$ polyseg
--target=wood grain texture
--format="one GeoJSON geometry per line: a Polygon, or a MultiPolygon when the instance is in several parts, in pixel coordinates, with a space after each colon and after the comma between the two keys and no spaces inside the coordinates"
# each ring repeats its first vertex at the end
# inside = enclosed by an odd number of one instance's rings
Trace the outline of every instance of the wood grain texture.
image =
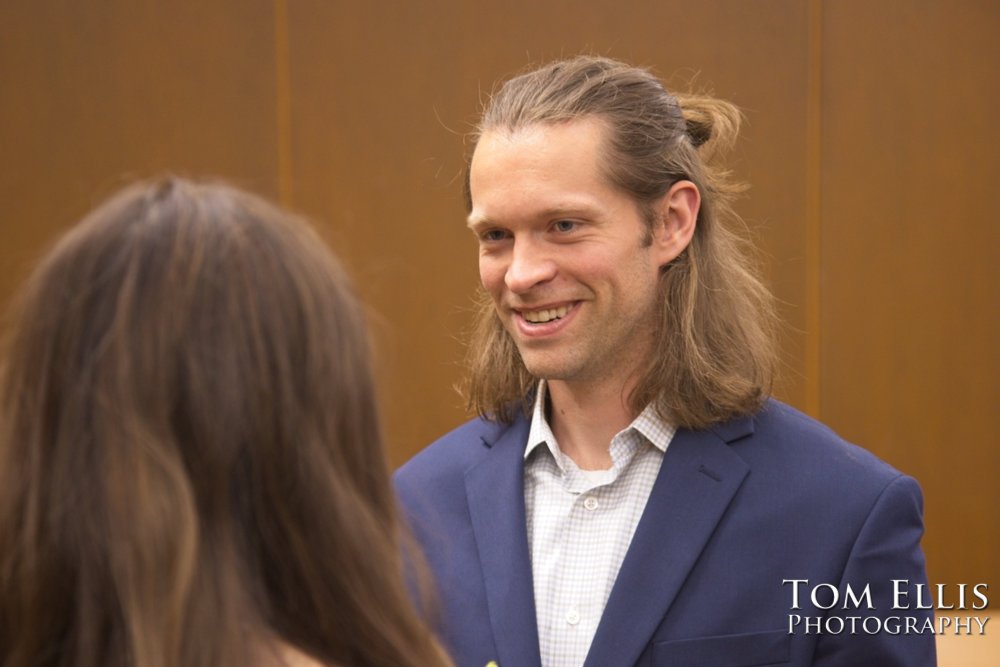
{"type": "Polygon", "coordinates": [[[1000,51],[995,35],[1000,23],[1000,6],[989,2],[915,2],[898,5],[857,1],[825,3],[824,25],[822,262],[823,266],[822,406],[825,421],[919,480],[926,494],[927,554],[931,579],[944,582],[987,581],[1000,571],[1000,484],[1000,451],[995,445],[999,324],[996,302],[1000,240],[992,207],[1000,167],[997,80],[1000,51]]]}
{"type": "Polygon", "coordinates": [[[275,58],[272,7],[270,0],[174,3],[115,0],[93,4],[42,0],[31,3],[0,4],[0,70],[3,74],[0,110],[0,144],[5,159],[0,170],[0,296],[4,301],[35,258],[49,242],[105,196],[128,181],[166,171],[195,175],[219,175],[273,197],[276,193],[275,58]]]}

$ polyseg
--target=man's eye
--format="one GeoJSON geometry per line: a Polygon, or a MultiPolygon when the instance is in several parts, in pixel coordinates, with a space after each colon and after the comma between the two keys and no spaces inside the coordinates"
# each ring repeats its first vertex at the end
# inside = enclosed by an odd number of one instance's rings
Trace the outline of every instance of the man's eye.
{"type": "Polygon", "coordinates": [[[563,233],[569,232],[575,229],[577,225],[576,223],[570,220],[559,220],[555,222],[553,226],[556,231],[563,233]]]}
{"type": "Polygon", "coordinates": [[[480,237],[483,242],[496,242],[504,240],[507,236],[506,232],[504,230],[496,229],[488,230],[482,233],[480,237]]]}

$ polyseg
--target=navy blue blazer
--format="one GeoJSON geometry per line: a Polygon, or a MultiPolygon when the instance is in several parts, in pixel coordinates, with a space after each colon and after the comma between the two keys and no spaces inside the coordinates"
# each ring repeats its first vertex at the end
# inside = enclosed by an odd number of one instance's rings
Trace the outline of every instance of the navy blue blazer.
{"type": "MultiPolygon", "coordinates": [[[[921,492],[917,483],[862,449],[845,442],[825,426],[774,400],[758,413],[701,431],[679,430],[672,441],[609,598],[585,663],[586,667],[653,666],[741,667],[776,665],[919,667],[935,664],[934,634],[903,631],[906,616],[922,625],[932,612],[914,608],[916,587],[927,583],[920,542],[923,531],[921,492]],[[827,611],[833,593],[826,585],[838,588],[839,603],[827,611]],[[795,617],[816,619],[810,629],[802,621],[790,628],[795,617]],[[793,609],[794,588],[799,591],[799,609],[793,609]],[[894,585],[910,595],[895,599],[894,585]],[[785,580],[807,580],[809,584],[789,584],[785,580]],[[809,595],[817,587],[816,606],[809,595]]],[[[529,423],[523,416],[509,425],[474,419],[440,439],[403,466],[395,476],[397,492],[437,582],[440,599],[440,634],[459,667],[483,667],[494,660],[502,667],[537,667],[540,663],[523,493],[523,458],[529,423]]]]}

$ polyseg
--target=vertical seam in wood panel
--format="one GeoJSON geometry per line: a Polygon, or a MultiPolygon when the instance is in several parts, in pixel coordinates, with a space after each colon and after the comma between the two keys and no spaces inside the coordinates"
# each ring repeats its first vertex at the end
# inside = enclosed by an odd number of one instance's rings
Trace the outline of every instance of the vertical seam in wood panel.
{"type": "Polygon", "coordinates": [[[293,203],[292,179],[291,130],[291,90],[287,0],[274,0],[276,84],[277,158],[277,171],[279,200],[284,205],[290,207],[293,203]]]}
{"type": "Polygon", "coordinates": [[[822,25],[823,13],[822,0],[810,0],[808,14],[807,151],[806,235],[806,352],[805,356],[806,388],[806,411],[818,419],[821,415],[821,348],[822,270],[821,207],[822,129],[821,125],[822,113],[822,25]]]}

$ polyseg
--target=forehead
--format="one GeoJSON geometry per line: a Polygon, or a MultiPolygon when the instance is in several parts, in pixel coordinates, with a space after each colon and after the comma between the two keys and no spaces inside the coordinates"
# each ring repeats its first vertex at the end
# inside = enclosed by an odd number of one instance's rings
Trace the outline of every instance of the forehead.
{"type": "Polygon", "coordinates": [[[478,143],[470,165],[469,185],[472,207],[470,223],[485,219],[491,219],[514,208],[519,212],[528,206],[550,209],[568,205],[594,204],[610,197],[622,197],[607,178],[601,166],[607,127],[597,119],[581,119],[553,124],[534,124],[514,130],[498,129],[484,132],[478,143]]]}

